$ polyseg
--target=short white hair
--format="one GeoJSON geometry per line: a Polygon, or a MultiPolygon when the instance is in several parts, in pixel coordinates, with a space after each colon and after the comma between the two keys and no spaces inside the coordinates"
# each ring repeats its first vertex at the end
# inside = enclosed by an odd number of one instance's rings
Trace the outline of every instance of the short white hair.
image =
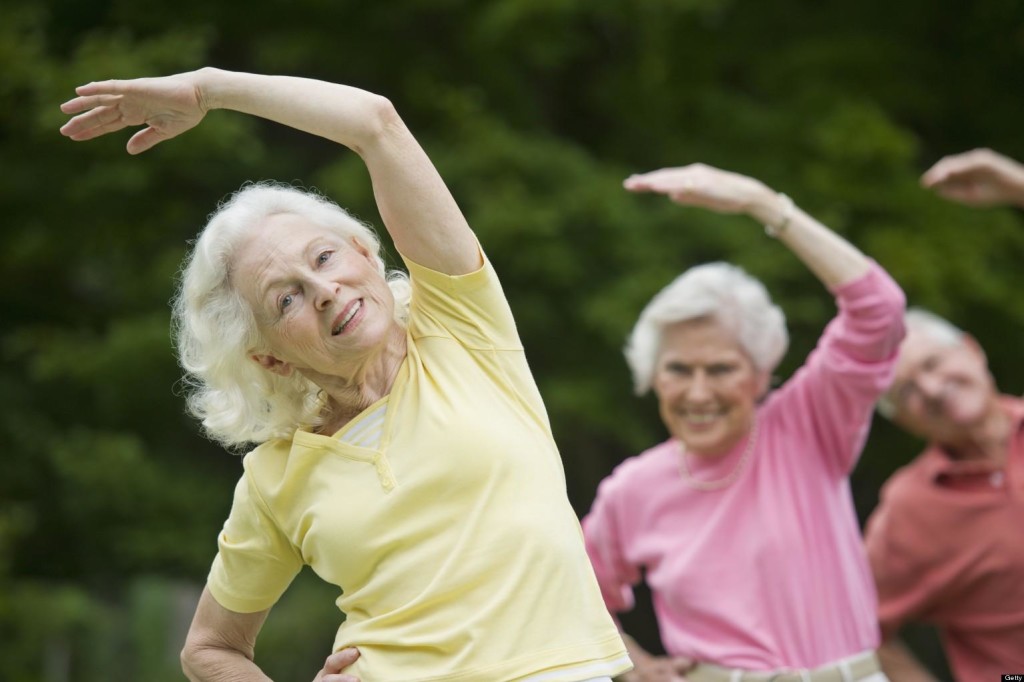
{"type": "Polygon", "coordinates": [[[216,208],[186,257],[172,304],[174,334],[190,413],[200,420],[208,437],[233,450],[278,437],[290,438],[298,426],[315,424],[323,405],[318,386],[296,372],[285,378],[264,370],[248,356],[253,350],[266,348],[250,306],[232,286],[230,272],[236,248],[271,216],[284,214],[299,215],[327,231],[355,241],[375,257],[380,275],[387,280],[395,299],[395,318],[401,325],[406,323],[411,291],[406,273],[386,270],[379,238],[371,228],[319,193],[274,182],[248,183],[216,208]]]}
{"type": "Polygon", "coordinates": [[[641,396],[651,388],[665,328],[674,323],[712,317],[731,333],[759,371],[770,373],[776,368],[786,351],[789,342],[784,313],[774,304],[762,283],[737,266],[722,262],[714,262],[690,268],[653,297],[641,313],[629,337],[624,353],[632,372],[635,391],[641,396]]]}
{"type": "MultiPolygon", "coordinates": [[[[945,319],[923,308],[910,306],[904,314],[904,324],[906,331],[905,341],[913,333],[918,333],[927,337],[943,346],[957,346],[963,343],[965,339],[965,332],[945,319]]],[[[877,411],[883,416],[890,419],[895,415],[897,408],[890,388],[879,399],[876,406],[877,411]]]]}

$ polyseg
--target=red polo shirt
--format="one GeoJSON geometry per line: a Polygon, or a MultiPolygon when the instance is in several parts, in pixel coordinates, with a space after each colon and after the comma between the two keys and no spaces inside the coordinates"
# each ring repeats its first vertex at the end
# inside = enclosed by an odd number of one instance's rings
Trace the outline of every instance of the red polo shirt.
{"type": "Polygon", "coordinates": [[[938,626],[953,673],[960,682],[994,682],[1003,674],[1024,672],[1024,400],[1004,396],[1000,402],[1013,421],[1007,460],[1001,466],[983,462],[954,460],[934,444],[908,465],[898,470],[882,488],[880,503],[868,521],[865,534],[868,551],[879,594],[879,615],[884,635],[894,634],[907,621],[927,622],[938,626]]]}

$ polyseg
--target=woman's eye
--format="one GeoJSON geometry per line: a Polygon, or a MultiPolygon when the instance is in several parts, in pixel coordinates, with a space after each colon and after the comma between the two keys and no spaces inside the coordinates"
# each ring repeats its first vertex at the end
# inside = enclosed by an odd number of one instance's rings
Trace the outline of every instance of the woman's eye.
{"type": "Polygon", "coordinates": [[[286,294],[282,296],[279,302],[279,307],[280,311],[284,312],[292,303],[294,299],[293,294],[286,294]]]}
{"type": "Polygon", "coordinates": [[[708,370],[709,374],[716,376],[720,376],[728,374],[732,368],[730,365],[726,365],[714,365],[710,366],[708,370]]]}
{"type": "Polygon", "coordinates": [[[328,261],[333,253],[334,252],[327,250],[329,251],[324,251],[319,254],[316,259],[317,265],[322,265],[328,261]]]}

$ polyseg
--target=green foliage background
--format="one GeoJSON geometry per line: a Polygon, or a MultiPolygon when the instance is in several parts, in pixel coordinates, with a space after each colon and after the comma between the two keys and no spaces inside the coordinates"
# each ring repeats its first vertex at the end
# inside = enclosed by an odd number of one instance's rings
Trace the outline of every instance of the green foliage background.
{"type": "MultiPolygon", "coordinates": [[[[307,0],[249,3],[9,0],[0,23],[0,197],[3,207],[0,420],[5,447],[0,482],[0,678],[10,682],[180,680],[176,657],[241,465],[202,438],[183,410],[168,329],[168,300],[183,251],[217,201],[249,179],[275,178],[317,187],[379,226],[366,173],[355,155],[311,137],[218,111],[188,135],[138,158],[123,153],[127,133],[79,145],[58,136],[61,103],[84,81],[173,73],[205,65],[317,77],[363,87],[389,96],[439,166],[501,274],[560,443],[575,508],[585,514],[599,481],[617,462],[664,437],[652,399],[633,398],[619,348],[639,309],[670,278],[693,263],[721,259],[737,262],[765,281],[787,313],[794,343],[779,376],[797,368],[833,311],[831,299],[797,261],[747,220],[688,210],[620,190],[628,173],[699,160],[762,178],[862,247],[898,278],[912,302],[946,315],[978,336],[1004,391],[1022,393],[1024,221],[1018,211],[964,209],[928,195],[916,183],[921,171],[944,154],[985,145],[1024,159],[1024,5],[1010,0],[963,3],[807,0],[490,0],[307,0]]],[[[256,655],[276,680],[311,680],[330,644],[338,618],[330,591],[304,575],[272,615],[256,655]]],[[[862,518],[875,504],[880,483],[921,445],[879,421],[853,482],[862,518]]],[[[657,646],[650,620],[638,615],[631,623],[642,641],[657,646]]],[[[942,666],[927,636],[917,644],[922,656],[942,666]]]]}

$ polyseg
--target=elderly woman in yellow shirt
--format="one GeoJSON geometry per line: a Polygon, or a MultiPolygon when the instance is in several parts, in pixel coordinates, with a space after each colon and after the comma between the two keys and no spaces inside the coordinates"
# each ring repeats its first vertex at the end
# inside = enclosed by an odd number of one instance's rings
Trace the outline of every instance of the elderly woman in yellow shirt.
{"type": "Polygon", "coordinates": [[[369,171],[381,216],[410,273],[386,272],[373,231],[326,198],[269,182],[243,187],[213,214],[188,257],[174,308],[180,359],[191,389],[190,407],[210,436],[232,449],[258,445],[245,456],[243,475],[182,655],[190,680],[266,679],[253,662],[255,640],[270,609],[305,563],[339,590],[338,607],[346,616],[318,681],[536,680],[574,682],[609,678],[631,667],[622,642],[601,600],[565,490],[564,474],[547,418],[497,277],[440,176],[387,100],[362,90],[318,81],[204,69],[163,78],[99,82],[82,86],[62,110],[75,116],[61,129],[72,140],[86,140],[130,126],[145,126],[128,141],[128,152],[140,153],[197,125],[209,109],[224,108],[261,117],[340,143],[360,155],[369,171]]]}

